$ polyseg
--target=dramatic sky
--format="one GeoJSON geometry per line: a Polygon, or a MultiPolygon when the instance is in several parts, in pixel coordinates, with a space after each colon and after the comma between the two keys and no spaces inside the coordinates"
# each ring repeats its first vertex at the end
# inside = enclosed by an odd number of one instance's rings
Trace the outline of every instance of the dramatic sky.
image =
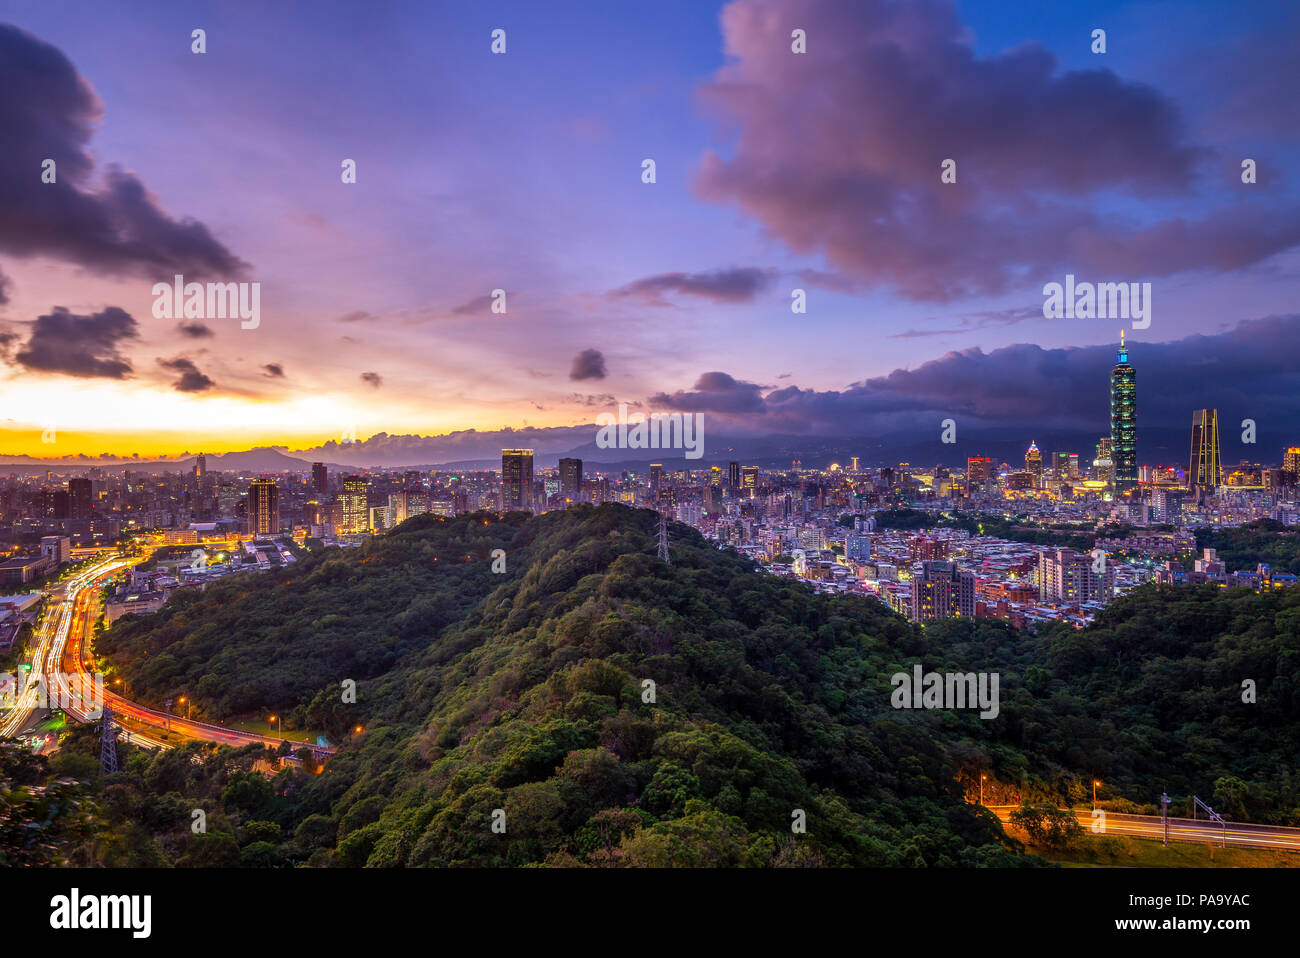
{"type": "Polygon", "coordinates": [[[1073,273],[1082,281],[1152,283],[1152,325],[1130,333],[1144,422],[1181,427],[1197,404],[1287,425],[1300,419],[1300,16],[1291,0],[1047,3],[1037,0],[711,0],[346,3],[47,3],[0,4],[0,454],[150,456],[275,444],[298,450],[381,433],[391,461],[436,433],[585,425],[617,403],[706,413],[712,433],[856,434],[937,427],[943,414],[979,427],[1044,422],[1104,430],[1106,372],[1122,321],[1042,318],[1043,286],[1073,273]],[[261,283],[261,325],[244,330],[237,319],[155,319],[152,286],[180,272],[187,280],[261,283]],[[792,289],[806,290],[807,314],[791,314],[792,289]],[[956,159],[957,183],[940,183],[941,162],[956,159]],[[206,30],[206,54],[191,53],[193,29],[206,30]],[[1258,182],[1242,184],[1244,158],[1256,160],[1258,182]],[[1106,29],[1106,53],[1091,52],[1093,29],[1106,29]],[[806,31],[807,53],[791,52],[793,29],[806,31]],[[57,182],[41,183],[43,160],[56,160],[57,182]],[[490,51],[495,28],[506,30],[506,53],[490,51]],[[356,183],[341,182],[343,160],[356,161],[356,183]],[[506,290],[506,313],[492,312],[494,289],[506,290]],[[656,162],[656,183],[642,182],[643,160],[656,162]]]}

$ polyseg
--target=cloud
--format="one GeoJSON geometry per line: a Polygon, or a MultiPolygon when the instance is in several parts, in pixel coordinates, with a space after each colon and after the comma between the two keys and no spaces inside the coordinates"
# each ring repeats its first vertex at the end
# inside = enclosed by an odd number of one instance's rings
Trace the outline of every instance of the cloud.
{"type": "Polygon", "coordinates": [[[569,374],[569,380],[605,379],[606,375],[605,359],[600,351],[593,348],[583,350],[574,357],[569,374]]]}
{"type": "Polygon", "coordinates": [[[89,144],[105,112],[94,91],[60,50],[13,26],[0,24],[0,129],[0,250],[22,257],[38,255],[72,262],[102,274],[130,273],[158,277],[181,273],[189,277],[242,275],[248,267],[195,219],[173,219],[135,175],[112,165],[98,171],[89,144]],[[56,182],[44,183],[39,180],[44,159],[55,160],[56,182]]]}
{"type": "Polygon", "coordinates": [[[180,378],[173,383],[173,387],[178,391],[190,393],[202,392],[212,388],[216,385],[210,378],[201,372],[191,360],[183,357],[179,357],[169,360],[157,359],[158,364],[164,368],[181,374],[180,378]]]}
{"type": "Polygon", "coordinates": [[[0,271],[0,305],[6,305],[9,301],[9,294],[13,282],[5,275],[3,271],[0,271]]]}
{"type": "Polygon", "coordinates": [[[611,298],[635,298],[655,307],[672,305],[664,294],[673,293],[706,299],[716,303],[743,303],[750,302],[772,281],[772,271],[748,267],[724,269],[700,273],[673,272],[654,275],[633,282],[608,293],[611,298]]]}
{"type": "Polygon", "coordinates": [[[268,363],[263,366],[264,371],[264,375],[273,378],[282,378],[285,374],[282,364],[278,363],[268,363]]]}
{"type": "Polygon", "coordinates": [[[798,254],[823,256],[835,271],[868,286],[886,287],[915,300],[943,301],[1041,284],[1064,269],[1097,271],[1115,280],[1244,266],[1300,243],[1300,211],[1260,189],[1251,197],[1214,210],[1196,195],[1197,175],[1210,163],[1211,151],[1187,141],[1182,116],[1172,101],[1151,87],[1123,80],[1107,68],[1062,72],[1052,53],[1032,43],[989,56],[976,56],[951,0],[898,3],[891,0],[733,0],[721,14],[728,63],[700,91],[705,104],[735,132],[735,151],[705,153],[692,185],[704,199],[738,207],[798,254]],[[791,23],[808,31],[810,53],[789,53],[791,23]],[[1172,198],[1194,215],[1164,218],[1154,203],[1172,198]],[[940,183],[940,164],[949,157],[957,161],[957,184],[940,183]],[[1123,204],[1125,216],[1102,214],[1123,204]]]}
{"type": "MultiPolygon", "coordinates": [[[[1024,430],[1030,418],[1038,430],[1058,429],[1105,433],[1109,430],[1109,375],[1117,353],[1114,345],[1048,349],[1032,344],[1015,344],[986,353],[979,348],[951,351],[914,369],[900,369],[835,390],[818,391],[789,386],[772,390],[719,373],[706,374],[692,391],[650,397],[651,406],[713,412],[719,428],[741,433],[841,436],[913,432],[918,437],[937,436],[941,419],[954,417],[962,430],[1024,430]]],[[[1300,357],[1293,345],[1300,340],[1300,313],[1241,322],[1231,330],[1211,336],[1196,335],[1163,344],[1130,340],[1130,359],[1136,369],[1139,435],[1156,428],[1183,429],[1195,408],[1219,408],[1223,423],[1256,418],[1262,431],[1290,435],[1300,415],[1300,357]]]]}
{"type": "Polygon", "coordinates": [[[379,318],[367,311],[359,310],[352,310],[338,317],[336,321],[347,323],[362,322],[379,318]]]}
{"type": "Polygon", "coordinates": [[[764,404],[761,394],[763,387],[753,383],[739,381],[725,372],[706,372],[699,377],[692,391],[678,391],[672,394],[662,393],[651,396],[647,401],[650,406],[688,411],[703,411],[739,414],[764,413],[764,404]]]}
{"type": "Polygon", "coordinates": [[[382,385],[383,379],[379,373],[368,371],[360,375],[361,380],[377,389],[382,385]]]}
{"type": "Polygon", "coordinates": [[[87,315],[74,315],[63,307],[55,307],[52,313],[38,317],[33,324],[28,342],[15,354],[14,361],[30,371],[58,373],[85,378],[125,378],[133,371],[130,362],[118,352],[120,345],[126,341],[138,338],[138,327],[134,318],[118,307],[109,307],[98,313],[87,315]]]}
{"type": "Polygon", "coordinates": [[[183,335],[189,338],[196,339],[207,338],[215,336],[214,332],[207,324],[197,321],[182,322],[177,324],[178,331],[183,335]]]}

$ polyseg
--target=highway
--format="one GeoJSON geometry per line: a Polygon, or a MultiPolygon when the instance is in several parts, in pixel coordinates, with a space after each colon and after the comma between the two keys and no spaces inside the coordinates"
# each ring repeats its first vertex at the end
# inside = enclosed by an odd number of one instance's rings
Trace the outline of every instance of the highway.
{"type": "MultiPolygon", "coordinates": [[[[94,703],[80,702],[80,692],[91,687],[94,665],[90,644],[99,601],[98,592],[105,579],[142,560],[111,555],[93,564],[74,577],[50,590],[46,597],[50,607],[35,638],[31,676],[44,675],[51,693],[57,692],[66,706],[63,711],[72,719],[83,722],[97,721],[100,714],[94,703]]],[[[198,739],[234,747],[258,743],[278,748],[281,739],[189,719],[133,702],[104,688],[102,697],[130,742],[153,748],[168,748],[176,743],[167,741],[173,737],[198,739]]],[[[14,737],[29,723],[39,703],[34,679],[11,711],[0,720],[0,737],[14,737]]],[[[314,743],[291,741],[289,746],[333,753],[334,747],[322,748],[314,743]]]]}
{"type": "MultiPolygon", "coordinates": [[[[1170,817],[1169,822],[1169,840],[1233,845],[1237,846],[1278,848],[1300,850],[1300,828],[1228,822],[1225,827],[1210,821],[1170,817]]],[[[1163,840],[1164,828],[1160,817],[1114,813],[1107,811],[1105,818],[1105,834],[1163,840]]],[[[1009,822],[1010,812],[1019,806],[986,806],[1005,824],[1009,822]]],[[[1093,822],[1090,810],[1075,810],[1076,820],[1086,829],[1090,830],[1093,822]]]]}

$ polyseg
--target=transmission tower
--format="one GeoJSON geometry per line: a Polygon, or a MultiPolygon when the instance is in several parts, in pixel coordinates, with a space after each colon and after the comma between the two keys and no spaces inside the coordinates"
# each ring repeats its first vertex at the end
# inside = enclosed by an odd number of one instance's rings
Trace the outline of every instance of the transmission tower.
{"type": "Polygon", "coordinates": [[[105,704],[101,721],[101,772],[106,775],[118,771],[118,763],[116,747],[116,730],[113,723],[113,716],[110,708],[105,704]]]}
{"type": "Polygon", "coordinates": [[[671,562],[669,551],[666,517],[661,513],[659,518],[658,529],[658,549],[657,554],[658,558],[670,564],[671,562]]]}

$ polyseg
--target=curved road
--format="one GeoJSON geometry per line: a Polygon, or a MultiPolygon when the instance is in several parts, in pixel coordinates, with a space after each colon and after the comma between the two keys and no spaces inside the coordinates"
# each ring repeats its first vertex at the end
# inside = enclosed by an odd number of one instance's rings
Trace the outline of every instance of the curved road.
{"type": "MultiPolygon", "coordinates": [[[[1225,827],[1210,821],[1170,817],[1169,822],[1169,836],[1170,840],[1232,845],[1300,850],[1300,828],[1228,822],[1225,827]]],[[[1106,812],[1104,834],[1163,840],[1164,832],[1161,817],[1106,812]]],[[[1005,824],[1009,823],[1009,813],[1019,806],[985,806],[1005,824]]],[[[1092,822],[1090,810],[1076,811],[1075,818],[1086,829],[1090,829],[1092,822]]]]}

